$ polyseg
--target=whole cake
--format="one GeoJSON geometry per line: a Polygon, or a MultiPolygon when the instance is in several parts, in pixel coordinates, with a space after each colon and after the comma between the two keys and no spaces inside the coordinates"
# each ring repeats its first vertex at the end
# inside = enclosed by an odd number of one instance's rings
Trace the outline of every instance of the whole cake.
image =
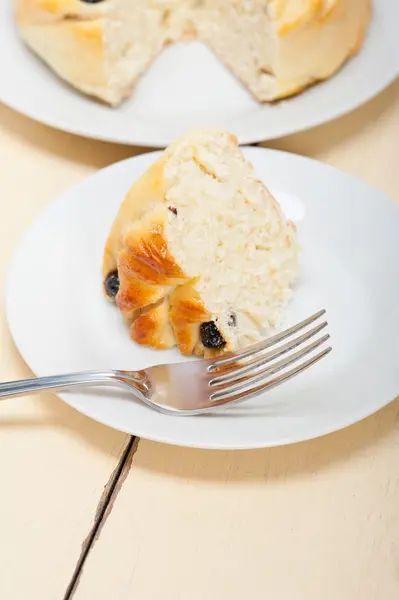
{"type": "Polygon", "coordinates": [[[113,300],[127,321],[132,339],[139,343],[161,349],[177,346],[182,353],[208,357],[241,347],[260,339],[265,330],[276,325],[281,310],[291,298],[293,285],[298,275],[298,245],[295,227],[283,214],[278,203],[255,175],[252,166],[245,159],[233,135],[217,130],[192,130],[168,147],[161,156],[133,185],[119,210],[106,243],[103,265],[104,293],[113,300]]]}
{"type": "Polygon", "coordinates": [[[370,16],[371,0],[14,0],[16,20],[22,38],[58,75],[80,90],[115,106],[129,96],[140,75],[146,70],[165,45],[181,40],[196,39],[203,41],[247,87],[260,102],[270,101],[297,93],[316,81],[328,78],[352,55],[360,48],[370,16]]]}

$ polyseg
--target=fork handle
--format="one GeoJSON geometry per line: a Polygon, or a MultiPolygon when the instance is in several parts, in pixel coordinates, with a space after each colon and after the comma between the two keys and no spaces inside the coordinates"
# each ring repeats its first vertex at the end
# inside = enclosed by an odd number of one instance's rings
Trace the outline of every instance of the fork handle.
{"type": "MultiPolygon", "coordinates": [[[[122,384],[119,378],[123,376],[122,372],[110,371],[88,371],[86,372],[74,373],[21,380],[0,383],[0,399],[4,399],[10,397],[24,395],[47,389],[59,389],[77,386],[108,384],[122,384]]],[[[134,383],[134,377],[132,373],[129,373],[131,382],[134,383]]],[[[136,382],[140,382],[139,377],[136,382]]]]}

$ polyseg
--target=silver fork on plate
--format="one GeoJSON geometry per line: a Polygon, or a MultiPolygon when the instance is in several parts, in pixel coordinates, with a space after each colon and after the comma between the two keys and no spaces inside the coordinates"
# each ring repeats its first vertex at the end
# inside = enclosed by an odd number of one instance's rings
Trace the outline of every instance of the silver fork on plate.
{"type": "Polygon", "coordinates": [[[121,386],[128,389],[139,399],[157,411],[165,414],[183,416],[196,415],[213,411],[218,408],[244,401],[287,381],[312,366],[331,351],[331,347],[326,347],[317,353],[313,352],[326,343],[330,334],[318,335],[327,325],[327,321],[317,322],[326,314],[324,309],[292,327],[254,345],[213,359],[189,361],[181,363],[154,366],[138,371],[123,371],[111,370],[82,372],[30,379],[0,384],[0,399],[32,393],[46,389],[64,389],[79,386],[108,385],[121,386]]]}

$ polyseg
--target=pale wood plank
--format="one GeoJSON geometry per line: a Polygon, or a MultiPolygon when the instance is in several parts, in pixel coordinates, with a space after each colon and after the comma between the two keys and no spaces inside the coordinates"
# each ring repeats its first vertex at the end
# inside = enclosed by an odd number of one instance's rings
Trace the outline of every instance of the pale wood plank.
{"type": "MultiPolygon", "coordinates": [[[[164,446],[142,440],[99,538],[90,551],[74,600],[96,599],[185,600],[251,599],[296,600],[395,600],[399,597],[398,565],[399,561],[399,400],[375,415],[354,426],[330,436],[289,447],[246,452],[210,452],[164,446]]],[[[350,115],[312,131],[275,142],[272,146],[317,157],[357,175],[399,200],[398,150],[399,110],[399,81],[374,101],[350,115]]]]}
{"type": "Polygon", "coordinates": [[[162,446],[141,440],[130,471],[99,538],[88,558],[74,600],[117,598],[121,600],[162,598],[169,600],[237,599],[310,600],[396,600],[399,590],[397,567],[399,552],[398,528],[399,480],[397,465],[399,460],[399,404],[395,403],[372,418],[347,430],[306,444],[260,451],[221,453],[162,446]]]}
{"type": "MultiPolygon", "coordinates": [[[[92,526],[104,488],[118,463],[129,437],[87,419],[65,405],[53,395],[45,395],[0,401],[0,599],[5,600],[53,600],[62,598],[80,554],[82,545],[92,526]]],[[[0,380],[28,377],[30,373],[14,346],[7,328],[3,307],[3,293],[7,268],[17,244],[29,225],[47,204],[68,187],[96,169],[125,155],[126,149],[88,141],[57,132],[32,122],[0,105],[0,288],[1,292],[0,325],[0,380]]],[[[27,310],[29,310],[29,290],[27,290],[27,310]]]]}

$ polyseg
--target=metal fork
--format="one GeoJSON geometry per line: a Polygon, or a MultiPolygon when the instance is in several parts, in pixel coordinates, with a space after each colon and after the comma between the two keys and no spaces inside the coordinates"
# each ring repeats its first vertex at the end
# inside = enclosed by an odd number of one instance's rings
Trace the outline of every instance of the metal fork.
{"type": "Polygon", "coordinates": [[[213,411],[218,408],[244,401],[285,382],[312,366],[331,351],[330,346],[315,354],[315,350],[325,344],[329,338],[329,334],[317,336],[327,325],[326,321],[316,323],[326,314],[324,309],[292,327],[249,347],[213,359],[190,361],[182,363],[155,366],[138,371],[120,371],[114,370],[81,372],[47,377],[36,378],[0,384],[0,398],[22,395],[46,389],[63,389],[79,386],[109,385],[126,387],[139,399],[157,411],[165,414],[182,416],[195,415],[213,411]]]}

